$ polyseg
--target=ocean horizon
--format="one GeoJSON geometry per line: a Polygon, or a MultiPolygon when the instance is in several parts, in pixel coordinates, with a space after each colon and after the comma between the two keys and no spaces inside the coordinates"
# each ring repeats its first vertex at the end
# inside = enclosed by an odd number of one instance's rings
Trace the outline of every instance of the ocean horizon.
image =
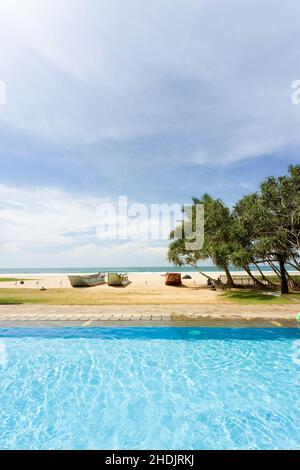
{"type": "MultiPolygon", "coordinates": [[[[177,272],[185,273],[186,272],[197,272],[197,270],[187,266],[178,267],[174,266],[162,266],[134,267],[126,266],[104,267],[57,267],[51,268],[47,267],[43,268],[0,268],[0,274],[73,274],[104,272],[152,273],[177,272]]],[[[199,268],[202,272],[219,272],[223,270],[215,266],[204,266],[199,268]]],[[[231,272],[238,272],[242,271],[241,269],[233,266],[229,267],[231,272]]],[[[261,266],[260,269],[265,272],[267,271],[271,271],[271,268],[267,266],[261,266]]],[[[258,272],[257,268],[255,266],[251,267],[253,272],[258,272]]],[[[288,271],[295,271],[291,267],[288,271]]]]}

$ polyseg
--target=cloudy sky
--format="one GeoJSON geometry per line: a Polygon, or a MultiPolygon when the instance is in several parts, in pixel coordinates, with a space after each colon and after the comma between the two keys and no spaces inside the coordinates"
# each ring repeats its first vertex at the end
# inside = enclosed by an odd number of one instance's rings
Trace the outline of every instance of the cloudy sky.
{"type": "Polygon", "coordinates": [[[165,265],[165,243],[126,240],[109,243],[96,237],[96,211],[101,201],[114,201],[125,194],[132,203],[188,203],[191,197],[208,192],[232,205],[242,194],[254,191],[262,177],[284,173],[288,164],[300,162],[300,107],[291,103],[291,82],[300,78],[300,3],[293,0],[135,0],[0,0],[0,79],[6,84],[6,104],[0,105],[0,262],[2,267],[150,265],[165,265]]]}

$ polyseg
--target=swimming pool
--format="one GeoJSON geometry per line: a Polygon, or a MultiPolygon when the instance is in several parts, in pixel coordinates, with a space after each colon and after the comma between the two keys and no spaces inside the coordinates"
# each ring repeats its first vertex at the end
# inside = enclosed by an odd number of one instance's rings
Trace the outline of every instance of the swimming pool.
{"type": "Polygon", "coordinates": [[[300,331],[292,328],[265,329],[195,328],[137,328],[22,328],[0,329],[0,449],[268,449],[300,449],[300,331]]]}

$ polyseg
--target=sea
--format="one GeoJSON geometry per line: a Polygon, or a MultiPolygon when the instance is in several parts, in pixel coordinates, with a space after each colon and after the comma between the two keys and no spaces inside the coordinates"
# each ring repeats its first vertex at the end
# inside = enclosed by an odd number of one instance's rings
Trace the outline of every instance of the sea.
{"type": "MultiPolygon", "coordinates": [[[[100,272],[111,272],[144,273],[154,273],[177,272],[183,273],[197,271],[189,266],[178,267],[170,266],[150,266],[146,267],[136,266],[116,266],[112,267],[100,266],[96,266],[92,267],[68,267],[34,268],[30,267],[26,268],[0,268],[0,275],[15,273],[13,274],[84,274],[100,272]]],[[[219,272],[223,270],[215,266],[200,266],[199,269],[203,272],[219,272]]],[[[272,270],[269,266],[261,266],[260,269],[265,272],[272,270]]],[[[229,268],[231,272],[239,272],[242,270],[233,266],[229,268]]],[[[251,268],[253,272],[257,271],[256,267],[254,266],[251,268]]],[[[293,269],[289,269],[289,271],[293,271],[293,269]]]]}

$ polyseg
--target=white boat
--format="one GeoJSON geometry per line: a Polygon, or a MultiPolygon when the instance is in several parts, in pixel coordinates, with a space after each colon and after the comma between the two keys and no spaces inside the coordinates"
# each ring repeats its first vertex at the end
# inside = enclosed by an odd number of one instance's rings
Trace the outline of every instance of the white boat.
{"type": "Polygon", "coordinates": [[[82,275],[72,275],[68,276],[69,279],[72,286],[77,288],[78,287],[91,287],[103,284],[105,283],[105,274],[101,273],[96,273],[98,274],[82,275]]]}

